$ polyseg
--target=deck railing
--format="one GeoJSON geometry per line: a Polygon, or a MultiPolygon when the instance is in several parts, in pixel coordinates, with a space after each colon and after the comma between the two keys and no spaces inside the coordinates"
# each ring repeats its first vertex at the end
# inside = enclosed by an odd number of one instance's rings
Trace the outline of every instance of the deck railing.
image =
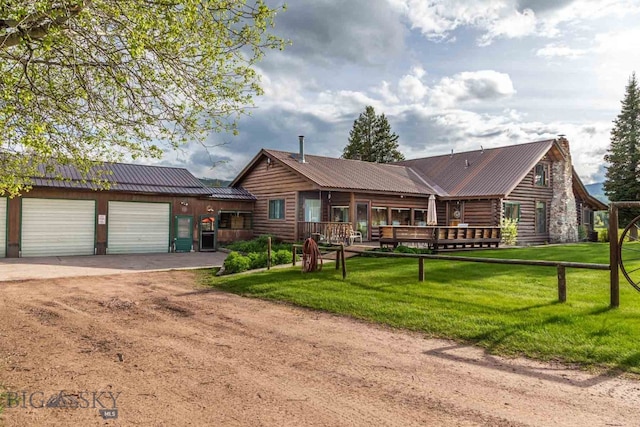
{"type": "Polygon", "coordinates": [[[353,229],[351,223],[339,222],[298,222],[298,240],[304,240],[315,235],[320,235],[325,241],[334,243],[345,242],[347,241],[353,229]]]}
{"type": "Polygon", "coordinates": [[[396,246],[402,243],[423,243],[436,250],[459,249],[489,247],[498,247],[501,237],[501,232],[500,227],[484,226],[453,227],[423,226],[380,226],[380,241],[381,245],[391,245],[396,246]]]}

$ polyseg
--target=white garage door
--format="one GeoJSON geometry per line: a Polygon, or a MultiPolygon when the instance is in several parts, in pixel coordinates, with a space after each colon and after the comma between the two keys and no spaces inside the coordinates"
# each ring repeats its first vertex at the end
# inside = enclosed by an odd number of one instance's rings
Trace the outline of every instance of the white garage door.
{"type": "Polygon", "coordinates": [[[170,207],[169,203],[157,203],[123,202],[110,201],[108,209],[108,246],[107,253],[112,254],[139,253],[160,253],[169,251],[170,207]]]}
{"type": "Polygon", "coordinates": [[[7,217],[7,198],[0,198],[0,258],[6,257],[6,235],[7,223],[6,225],[7,217]]]}
{"type": "Polygon", "coordinates": [[[43,256],[94,255],[95,237],[95,216],[96,202],[92,200],[75,200],[26,198],[22,200],[21,247],[21,253],[22,257],[43,256]]]}

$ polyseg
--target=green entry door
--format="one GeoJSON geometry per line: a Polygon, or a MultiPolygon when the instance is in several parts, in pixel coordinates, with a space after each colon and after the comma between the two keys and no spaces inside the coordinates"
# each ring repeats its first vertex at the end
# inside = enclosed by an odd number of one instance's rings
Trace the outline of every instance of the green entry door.
{"type": "Polygon", "coordinates": [[[193,217],[184,215],[176,215],[175,218],[175,252],[190,252],[192,248],[193,240],[192,232],[193,228],[193,217]]]}

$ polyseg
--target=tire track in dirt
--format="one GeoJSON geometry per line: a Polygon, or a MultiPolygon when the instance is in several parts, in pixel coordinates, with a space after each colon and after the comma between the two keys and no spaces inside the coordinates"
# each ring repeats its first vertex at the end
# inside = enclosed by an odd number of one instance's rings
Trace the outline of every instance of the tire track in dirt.
{"type": "MultiPolygon", "coordinates": [[[[477,349],[445,341],[428,340],[418,334],[395,331],[336,316],[193,287],[196,275],[187,271],[0,284],[0,323],[11,326],[0,333],[0,380],[12,388],[53,390],[120,390],[120,419],[105,422],[109,425],[386,425],[390,426],[449,425],[521,426],[526,425],[638,425],[638,382],[575,372],[565,367],[522,360],[507,360],[490,356],[477,349]]],[[[7,409],[1,417],[7,425],[93,425],[105,423],[94,410],[7,409]]]]}

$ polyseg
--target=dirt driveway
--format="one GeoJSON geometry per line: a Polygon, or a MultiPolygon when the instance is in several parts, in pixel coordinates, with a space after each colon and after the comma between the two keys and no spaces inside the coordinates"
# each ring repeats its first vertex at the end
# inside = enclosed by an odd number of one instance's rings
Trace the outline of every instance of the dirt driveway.
{"type": "Polygon", "coordinates": [[[636,426],[640,424],[640,382],[573,371],[562,366],[491,357],[471,347],[374,326],[339,317],[194,287],[196,272],[170,272],[0,283],[0,383],[5,387],[3,422],[8,426],[112,425],[327,426],[461,426],[478,425],[501,426],[636,426]]]}

